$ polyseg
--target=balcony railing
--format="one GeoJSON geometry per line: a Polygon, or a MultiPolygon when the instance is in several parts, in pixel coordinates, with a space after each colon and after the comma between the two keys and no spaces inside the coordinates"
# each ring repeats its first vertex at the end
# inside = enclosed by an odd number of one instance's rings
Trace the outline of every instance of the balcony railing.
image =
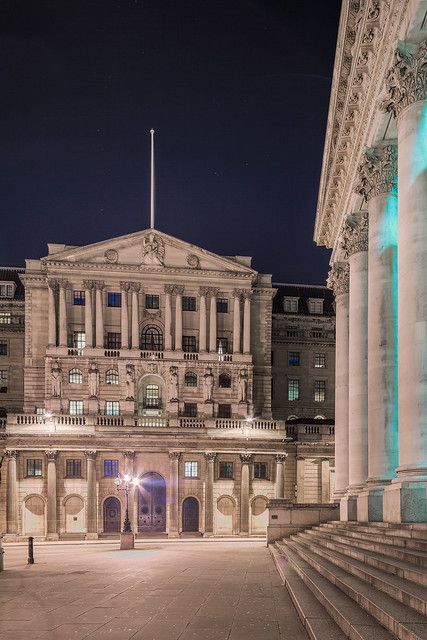
{"type": "Polygon", "coordinates": [[[164,359],[164,355],[163,351],[148,350],[144,350],[139,353],[142,359],[158,360],[162,360],[164,359]]]}

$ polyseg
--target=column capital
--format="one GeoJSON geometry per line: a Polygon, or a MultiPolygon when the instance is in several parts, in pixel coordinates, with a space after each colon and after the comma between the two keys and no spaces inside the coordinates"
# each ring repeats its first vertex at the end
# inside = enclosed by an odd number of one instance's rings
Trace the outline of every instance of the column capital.
{"type": "Polygon", "coordinates": [[[391,193],[397,193],[397,145],[393,140],[388,144],[368,148],[365,150],[363,158],[358,170],[358,175],[359,181],[354,190],[368,200],[379,195],[391,193]]]}
{"type": "Polygon", "coordinates": [[[44,452],[48,460],[56,460],[57,457],[59,452],[55,449],[48,449],[50,450],[45,450],[45,452],[44,452]]]}
{"type": "Polygon", "coordinates": [[[232,293],[234,298],[238,298],[239,300],[243,297],[244,293],[244,290],[242,289],[236,289],[238,288],[234,289],[232,293]]]}
{"type": "Polygon", "coordinates": [[[168,455],[169,455],[170,460],[176,460],[178,461],[181,455],[181,452],[175,451],[170,451],[168,455]]]}
{"type": "Polygon", "coordinates": [[[95,459],[97,455],[97,451],[95,450],[85,450],[84,453],[87,458],[90,459],[94,460],[95,459]]]}
{"type": "Polygon", "coordinates": [[[208,295],[212,296],[210,297],[214,297],[218,296],[220,289],[216,287],[208,287],[207,290],[208,295]]]}
{"type": "Polygon", "coordinates": [[[252,458],[252,453],[248,453],[244,452],[246,453],[241,453],[239,454],[240,458],[242,464],[248,464],[251,462],[252,458]]]}
{"type": "Polygon", "coordinates": [[[346,217],[342,233],[341,247],[344,253],[344,257],[347,259],[354,254],[368,250],[368,234],[369,228],[368,213],[365,211],[352,214],[350,214],[346,217]]]}
{"type": "Polygon", "coordinates": [[[199,295],[205,297],[207,297],[209,294],[209,290],[211,289],[207,286],[202,286],[200,287],[199,288],[199,295]]]}
{"type": "Polygon", "coordinates": [[[120,283],[120,287],[121,291],[128,292],[130,288],[130,283],[125,281],[121,281],[120,283]]]}
{"type": "Polygon", "coordinates": [[[427,40],[423,40],[422,42],[418,43],[407,41],[399,41],[395,50],[393,64],[386,77],[385,83],[386,87],[386,96],[381,104],[382,110],[392,113],[394,117],[399,117],[402,112],[409,106],[417,102],[427,100],[427,40]]]}
{"type": "Polygon", "coordinates": [[[336,298],[337,297],[342,294],[347,294],[349,291],[349,267],[348,263],[334,263],[331,270],[329,272],[327,282],[327,287],[333,291],[336,298]]]}
{"type": "Polygon", "coordinates": [[[102,291],[105,287],[105,282],[101,281],[93,281],[93,287],[95,290],[102,291]]]}
{"type": "Polygon", "coordinates": [[[137,293],[141,291],[142,293],[142,291],[140,283],[132,282],[129,283],[129,284],[131,292],[137,293]]]}
{"type": "Polygon", "coordinates": [[[275,458],[277,463],[284,462],[285,462],[288,457],[288,453],[284,452],[285,453],[276,454],[275,458]]]}
{"type": "Polygon", "coordinates": [[[131,450],[128,450],[123,452],[125,457],[126,458],[130,460],[135,458],[135,451],[131,450]]]}
{"type": "Polygon", "coordinates": [[[251,289],[246,289],[242,290],[243,299],[248,299],[250,300],[252,298],[253,292],[251,289]]]}
{"type": "Polygon", "coordinates": [[[182,295],[184,292],[184,285],[174,285],[173,288],[173,293],[176,295],[182,295]]]}
{"type": "Polygon", "coordinates": [[[217,454],[215,453],[217,452],[205,452],[204,455],[205,458],[208,463],[210,462],[214,462],[217,454]]]}
{"type": "Polygon", "coordinates": [[[94,289],[94,285],[95,285],[94,281],[88,280],[86,280],[82,283],[85,290],[90,290],[94,289]]]}
{"type": "Polygon", "coordinates": [[[174,289],[175,285],[169,284],[165,284],[164,286],[164,290],[166,294],[172,295],[174,293],[174,289]]]}
{"type": "Polygon", "coordinates": [[[5,453],[6,457],[10,459],[16,459],[18,456],[18,451],[14,449],[6,449],[4,453],[5,453]]]}
{"type": "Polygon", "coordinates": [[[61,289],[67,290],[70,286],[70,284],[66,279],[62,279],[58,281],[59,287],[61,289]]]}
{"type": "Polygon", "coordinates": [[[47,282],[48,288],[55,292],[58,290],[59,286],[59,281],[56,279],[48,279],[47,282]]]}

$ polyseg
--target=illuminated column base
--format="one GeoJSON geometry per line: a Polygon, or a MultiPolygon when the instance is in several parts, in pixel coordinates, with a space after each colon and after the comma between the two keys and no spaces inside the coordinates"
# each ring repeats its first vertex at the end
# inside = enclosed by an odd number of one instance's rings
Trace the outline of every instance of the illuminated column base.
{"type": "Polygon", "coordinates": [[[371,488],[367,488],[358,495],[357,500],[357,518],[359,522],[379,522],[383,521],[383,508],[384,486],[375,486],[371,488]]]}
{"type": "Polygon", "coordinates": [[[427,476],[423,480],[419,479],[400,481],[396,478],[384,491],[384,521],[391,523],[427,523],[427,476]]]}
{"type": "Polygon", "coordinates": [[[340,521],[357,521],[357,495],[345,495],[340,501],[340,521]]]}

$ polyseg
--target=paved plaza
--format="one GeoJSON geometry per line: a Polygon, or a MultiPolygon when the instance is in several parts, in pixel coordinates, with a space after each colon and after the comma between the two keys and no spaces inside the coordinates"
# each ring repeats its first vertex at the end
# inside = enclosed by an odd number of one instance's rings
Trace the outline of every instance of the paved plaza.
{"type": "Polygon", "coordinates": [[[157,541],[140,544],[132,551],[120,551],[117,544],[60,544],[35,546],[35,565],[26,565],[26,546],[6,546],[5,571],[0,574],[0,640],[82,640],[215,640],[306,640],[307,636],[286,590],[281,583],[264,541],[207,541],[175,542],[157,541]]]}

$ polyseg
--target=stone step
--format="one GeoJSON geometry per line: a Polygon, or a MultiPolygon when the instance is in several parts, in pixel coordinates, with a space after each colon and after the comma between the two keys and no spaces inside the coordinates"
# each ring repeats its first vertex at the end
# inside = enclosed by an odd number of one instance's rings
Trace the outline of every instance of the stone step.
{"type": "Polygon", "coordinates": [[[352,575],[340,567],[310,551],[300,542],[292,540],[286,540],[285,544],[294,551],[314,569],[360,606],[363,610],[374,618],[391,633],[401,640],[427,640],[427,618],[416,611],[395,600],[386,594],[373,587],[360,578],[352,575]]]}
{"type": "Polygon", "coordinates": [[[386,593],[393,598],[425,616],[427,612],[427,590],[425,587],[413,584],[406,580],[395,575],[392,575],[381,570],[370,566],[358,559],[350,556],[347,549],[347,554],[343,553],[341,549],[331,549],[327,547],[328,541],[326,541],[319,536],[312,536],[309,532],[303,533],[291,537],[292,540],[302,541],[306,548],[329,561],[353,575],[360,578],[380,591],[386,593]]]}
{"type": "Polygon", "coordinates": [[[427,586],[427,573],[423,567],[419,567],[411,563],[407,562],[363,548],[353,540],[335,533],[330,533],[323,529],[317,527],[306,531],[307,534],[315,537],[319,536],[324,540],[327,547],[364,562],[368,565],[382,570],[386,572],[400,577],[422,586],[427,586]]]}
{"type": "Polygon", "coordinates": [[[379,535],[369,535],[369,534],[350,530],[346,528],[337,528],[331,529],[322,525],[318,527],[314,527],[315,530],[322,531],[332,531],[341,536],[346,538],[354,544],[367,550],[371,550],[418,566],[419,567],[427,567],[427,553],[397,544],[393,544],[393,539],[385,539],[379,535]]]}
{"type": "Polygon", "coordinates": [[[334,521],[321,525],[330,528],[344,528],[348,530],[358,531],[370,535],[376,535],[387,538],[395,538],[395,544],[401,544],[402,546],[420,543],[420,547],[414,546],[411,548],[419,549],[427,551],[427,525],[419,524],[402,524],[398,525],[380,522],[377,523],[373,522],[368,524],[353,522],[334,521]]]}
{"type": "MultiPolygon", "coordinates": [[[[352,640],[395,640],[394,636],[385,629],[371,616],[349,597],[318,572],[296,553],[291,549],[288,541],[284,543],[275,543],[284,561],[281,566],[290,566],[297,574],[316,599],[312,614],[316,616],[320,604],[346,637],[352,640]]],[[[327,628],[323,638],[334,639],[327,628]]],[[[296,606],[301,605],[298,592],[296,596],[298,602],[296,606]]],[[[306,606],[308,611],[309,601],[306,606]]]]}
{"type": "Polygon", "coordinates": [[[272,556],[281,579],[285,586],[297,611],[299,617],[311,640],[323,640],[328,637],[331,640],[345,640],[347,637],[335,622],[295,570],[274,545],[269,545],[269,549],[272,556]]]}

